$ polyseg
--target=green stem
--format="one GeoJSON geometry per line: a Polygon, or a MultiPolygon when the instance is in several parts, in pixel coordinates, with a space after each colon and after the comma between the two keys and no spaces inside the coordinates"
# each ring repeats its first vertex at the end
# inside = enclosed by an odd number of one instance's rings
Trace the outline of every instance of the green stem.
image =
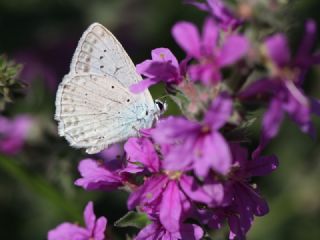
{"type": "Polygon", "coordinates": [[[14,159],[0,155],[0,168],[2,169],[22,184],[29,188],[33,192],[37,194],[40,197],[47,200],[54,207],[59,211],[69,216],[74,219],[81,219],[81,210],[73,202],[69,200],[64,198],[60,192],[58,191],[43,178],[40,176],[28,173],[25,169],[18,165],[14,159]]]}

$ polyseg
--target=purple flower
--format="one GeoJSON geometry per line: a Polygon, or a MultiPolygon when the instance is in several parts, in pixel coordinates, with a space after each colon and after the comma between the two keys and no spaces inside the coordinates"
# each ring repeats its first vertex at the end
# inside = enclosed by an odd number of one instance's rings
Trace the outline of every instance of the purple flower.
{"type": "Polygon", "coordinates": [[[130,168],[136,168],[138,172],[143,171],[143,167],[145,167],[149,172],[154,173],[159,172],[160,170],[160,161],[157,153],[153,146],[153,144],[149,139],[145,138],[130,138],[126,143],[124,147],[127,154],[129,164],[130,163],[130,168]],[[140,165],[142,164],[143,166],[140,165]]]}
{"type": "Polygon", "coordinates": [[[179,84],[183,79],[184,71],[184,67],[187,61],[182,61],[180,66],[176,58],[169,49],[165,48],[158,48],[151,51],[152,58],[151,60],[147,60],[141,63],[136,66],[137,72],[145,76],[146,78],[138,83],[131,86],[130,90],[135,93],[141,92],[153,85],[162,81],[168,84],[179,84]]]}
{"type": "Polygon", "coordinates": [[[249,43],[245,37],[237,34],[228,35],[221,46],[219,43],[219,27],[215,25],[211,19],[207,19],[204,24],[202,36],[201,38],[196,26],[189,22],[179,22],[173,26],[172,33],[176,41],[187,54],[187,55],[196,59],[199,63],[189,66],[188,73],[193,81],[199,80],[206,84],[206,85],[219,82],[222,79],[220,71],[221,68],[231,65],[243,57],[247,52],[249,48],[249,43]]]}
{"type": "Polygon", "coordinates": [[[105,234],[104,234],[106,227],[107,223],[107,219],[105,217],[101,217],[97,219],[94,213],[93,208],[93,203],[89,202],[86,207],[84,211],[84,219],[86,227],[81,227],[75,224],[70,223],[66,222],[59,225],[54,229],[48,232],[48,240],[105,240],[105,234]]]}
{"type": "Polygon", "coordinates": [[[1,116],[0,117],[0,152],[10,155],[16,154],[20,152],[22,149],[26,139],[29,131],[32,126],[32,124],[33,120],[28,116],[24,115],[20,115],[11,120],[5,117],[1,116]]]}
{"type": "Polygon", "coordinates": [[[98,158],[99,157],[106,161],[111,160],[120,159],[124,157],[124,153],[123,146],[119,144],[113,144],[106,149],[102,151],[98,154],[98,158]]]}
{"type": "Polygon", "coordinates": [[[184,219],[191,214],[193,208],[191,200],[197,197],[201,199],[202,195],[204,195],[204,201],[209,201],[205,192],[200,192],[199,187],[196,182],[191,179],[193,178],[184,174],[183,171],[170,171],[164,168],[156,168],[153,166],[160,166],[160,161],[158,157],[145,161],[145,157],[144,153],[151,152],[151,157],[155,151],[155,150],[149,139],[142,141],[134,137],[131,141],[127,142],[125,150],[127,151],[128,156],[134,157],[134,159],[129,158],[129,160],[141,164],[153,174],[149,177],[145,179],[144,183],[134,191],[131,194],[128,200],[128,208],[133,209],[138,206],[142,210],[152,216],[157,216],[161,224],[165,230],[164,232],[177,233],[181,231],[181,227],[184,219]],[[137,145],[141,145],[138,148],[137,145]]]}
{"type": "Polygon", "coordinates": [[[311,122],[311,113],[319,113],[320,106],[317,101],[310,99],[306,96],[301,88],[306,71],[312,66],[314,58],[310,52],[310,50],[314,44],[316,30],[314,21],[309,21],[306,25],[306,33],[297,55],[292,59],[286,37],[282,34],[276,34],[266,39],[264,43],[265,51],[268,60],[267,65],[271,73],[270,77],[264,78],[255,82],[239,94],[239,99],[251,101],[254,98],[267,99],[269,103],[268,108],[263,117],[261,143],[254,155],[259,155],[261,150],[265,147],[269,140],[277,135],[281,123],[286,112],[290,116],[293,121],[299,125],[302,131],[314,135],[313,126],[311,122]]]}
{"type": "Polygon", "coordinates": [[[136,240],[182,240],[180,239],[187,240],[200,240],[204,234],[202,228],[194,224],[182,224],[179,230],[177,231],[171,232],[167,230],[163,227],[159,221],[156,221],[148,225],[139,232],[135,239],[136,240]]]}
{"type": "Polygon", "coordinates": [[[219,25],[219,26],[225,30],[233,30],[237,28],[239,26],[243,24],[243,21],[235,17],[235,16],[228,7],[226,7],[222,0],[206,0],[205,2],[201,2],[194,0],[185,0],[186,3],[191,4],[195,6],[199,9],[210,13],[215,20],[219,25]]]}
{"type": "MultiPolygon", "coordinates": [[[[219,207],[208,212],[201,213],[201,219],[211,227],[214,228],[220,228],[224,219],[227,219],[230,227],[230,239],[238,238],[236,239],[245,239],[245,235],[250,228],[252,224],[254,216],[262,216],[268,213],[268,206],[265,200],[260,195],[257,188],[252,186],[250,183],[250,178],[257,176],[263,176],[268,174],[275,170],[278,166],[278,159],[274,156],[261,157],[250,160],[248,160],[248,151],[237,144],[231,144],[231,147],[233,159],[232,170],[228,175],[228,179],[224,184],[225,198],[228,204],[224,207],[219,207]]],[[[206,181],[213,181],[207,178],[206,181]]]]}
{"type": "MultiPolygon", "coordinates": [[[[101,159],[97,160],[91,159],[87,159],[81,160],[78,166],[78,169],[82,177],[75,181],[75,185],[83,187],[86,190],[113,190],[123,186],[130,183],[132,179],[131,175],[143,172],[144,169],[140,166],[131,161],[127,161],[125,156],[123,147],[118,144],[114,144],[109,148],[96,155],[101,159]]],[[[145,158],[148,158],[149,154],[150,153],[146,152],[145,158]]],[[[129,139],[128,142],[132,141],[134,139],[129,139]]],[[[140,156],[144,156],[142,152],[140,156]]]]}
{"type": "Polygon", "coordinates": [[[223,94],[216,98],[211,107],[206,114],[202,123],[194,122],[181,117],[170,117],[159,122],[153,132],[153,136],[156,142],[162,144],[172,144],[169,152],[164,159],[164,164],[166,168],[172,170],[188,169],[193,169],[198,176],[205,177],[209,172],[212,169],[221,174],[227,174],[230,169],[231,163],[231,155],[227,142],[219,131],[229,119],[232,113],[232,100],[227,95],[223,94]]]}
{"type": "Polygon", "coordinates": [[[80,161],[78,169],[82,177],[75,181],[75,185],[80,186],[86,190],[112,190],[121,187],[126,180],[126,176],[122,174],[123,166],[121,160],[116,159],[109,161],[102,161],[90,159],[85,159],[80,161]]]}

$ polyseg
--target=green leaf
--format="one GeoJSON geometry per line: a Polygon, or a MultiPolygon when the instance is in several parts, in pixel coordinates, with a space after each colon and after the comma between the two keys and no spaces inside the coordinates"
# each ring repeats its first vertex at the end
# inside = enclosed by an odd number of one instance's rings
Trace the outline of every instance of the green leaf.
{"type": "Polygon", "coordinates": [[[131,211],[129,212],[114,223],[114,226],[119,227],[135,227],[140,229],[151,223],[146,214],[142,213],[140,213],[133,211],[131,211]]]}

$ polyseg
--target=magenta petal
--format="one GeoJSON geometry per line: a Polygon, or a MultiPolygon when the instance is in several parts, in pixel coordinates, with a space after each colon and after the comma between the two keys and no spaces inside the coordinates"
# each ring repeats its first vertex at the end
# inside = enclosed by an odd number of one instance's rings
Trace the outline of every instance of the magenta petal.
{"type": "Polygon", "coordinates": [[[248,39],[244,37],[239,35],[231,35],[231,36],[227,38],[224,44],[221,49],[220,54],[220,65],[223,66],[231,65],[246,55],[249,49],[249,44],[248,39]]]}
{"type": "Polygon", "coordinates": [[[188,197],[194,201],[203,203],[208,204],[212,207],[216,207],[218,204],[222,202],[224,196],[224,192],[223,185],[219,183],[210,183],[203,185],[205,186],[200,187],[194,177],[183,175],[180,180],[180,186],[188,197]]]}
{"type": "Polygon", "coordinates": [[[119,145],[121,144],[114,144],[112,145],[101,152],[97,155],[100,157],[104,160],[108,161],[109,160],[114,160],[118,158],[120,157],[118,156],[123,156],[124,151],[123,150],[122,146],[119,145]]]}
{"type": "Polygon", "coordinates": [[[233,160],[233,164],[239,164],[241,166],[246,166],[248,162],[248,149],[241,146],[240,144],[236,143],[230,143],[230,147],[232,154],[233,160]]]}
{"type": "Polygon", "coordinates": [[[267,52],[268,55],[275,64],[279,67],[283,67],[289,63],[291,57],[290,55],[290,51],[288,47],[288,44],[287,39],[284,34],[276,34],[266,39],[264,43],[266,48],[267,52]]]}
{"type": "Polygon", "coordinates": [[[62,223],[54,229],[49,231],[48,234],[48,240],[86,240],[90,238],[89,232],[85,229],[74,224],[68,223],[62,223]]]}
{"type": "Polygon", "coordinates": [[[207,18],[204,24],[202,36],[202,41],[203,47],[205,51],[206,55],[212,55],[214,50],[215,49],[219,34],[219,29],[215,24],[211,18],[207,18]]]}
{"type": "Polygon", "coordinates": [[[144,193],[147,186],[146,183],[144,185],[140,186],[132,192],[131,193],[127,201],[127,206],[129,210],[131,210],[135,208],[139,204],[144,193]]]}
{"type": "Polygon", "coordinates": [[[250,185],[246,185],[242,183],[241,183],[234,185],[235,192],[235,196],[237,200],[238,205],[238,209],[240,212],[241,217],[240,217],[243,221],[243,226],[245,226],[246,232],[250,227],[253,220],[253,215],[259,216],[263,216],[269,212],[269,208],[267,203],[259,194],[257,189],[253,189],[250,185]]]}
{"type": "Polygon", "coordinates": [[[211,63],[204,63],[206,62],[198,64],[190,65],[188,69],[188,73],[192,81],[202,81],[203,84],[208,85],[216,84],[221,80],[221,76],[220,69],[216,66],[211,63]]]}
{"type": "Polygon", "coordinates": [[[236,239],[241,240],[245,240],[245,233],[241,228],[240,220],[238,216],[232,215],[228,217],[228,222],[230,229],[229,239],[231,240],[236,239]]]}
{"type": "Polygon", "coordinates": [[[255,159],[260,157],[261,155],[261,153],[270,141],[270,137],[267,137],[265,132],[262,132],[260,136],[260,140],[258,141],[260,141],[258,147],[256,148],[252,154],[252,159],[255,159]]]}
{"type": "Polygon", "coordinates": [[[157,154],[152,143],[149,139],[145,138],[130,138],[126,143],[124,147],[128,157],[129,157],[130,161],[130,162],[137,163],[141,163],[151,172],[159,172],[160,168],[160,162],[157,154]]]}
{"type": "Polygon", "coordinates": [[[157,122],[157,126],[156,127],[152,132],[152,136],[155,140],[157,143],[164,144],[176,143],[176,141],[184,138],[189,136],[189,133],[198,129],[200,125],[196,122],[192,122],[184,118],[180,117],[172,117],[172,116],[165,119],[163,119],[157,122]]]}
{"type": "Polygon", "coordinates": [[[84,212],[84,220],[87,228],[89,232],[93,232],[95,225],[95,223],[96,217],[93,210],[93,202],[90,201],[86,206],[84,212]]]}
{"type": "Polygon", "coordinates": [[[270,104],[268,109],[265,113],[263,117],[263,123],[262,121],[264,135],[266,136],[266,139],[270,139],[274,137],[278,132],[279,131],[279,127],[283,119],[284,115],[284,113],[282,107],[282,103],[281,101],[277,99],[273,99],[270,104]]]}
{"type": "Polygon", "coordinates": [[[207,203],[211,202],[211,199],[203,190],[197,183],[193,177],[185,175],[183,175],[180,180],[180,186],[188,197],[194,201],[198,202],[207,203]]]}
{"type": "Polygon", "coordinates": [[[186,53],[191,56],[196,58],[200,57],[200,38],[199,33],[197,28],[194,24],[187,22],[179,22],[174,25],[174,26],[172,30],[172,34],[175,40],[186,53]]]}
{"type": "Polygon", "coordinates": [[[173,147],[172,148],[166,155],[165,157],[162,165],[163,169],[167,170],[178,171],[184,171],[190,168],[192,163],[192,156],[190,155],[190,151],[194,146],[195,142],[193,138],[191,137],[190,137],[184,141],[184,144],[173,147]]]}
{"type": "Polygon", "coordinates": [[[107,223],[107,219],[104,217],[100,217],[96,222],[94,232],[94,240],[104,240],[105,238],[105,232],[107,223]]]}
{"type": "MultiPolygon", "coordinates": [[[[196,164],[203,164],[205,169],[206,165],[206,164],[210,164],[211,168],[221,174],[226,174],[229,172],[231,165],[232,158],[231,157],[231,153],[228,144],[221,134],[217,132],[213,132],[212,134],[208,136],[204,139],[203,148],[203,155],[204,155],[203,159],[204,163],[199,162],[196,164]]],[[[205,175],[200,175],[200,177],[205,177],[205,175]]]]}
{"type": "MultiPolygon", "coordinates": [[[[228,144],[221,134],[219,133],[215,133],[211,135],[212,139],[212,149],[213,147],[215,153],[212,157],[212,167],[218,172],[222,174],[226,174],[229,172],[231,165],[231,160],[232,162],[230,150],[228,144]]],[[[206,147],[209,148],[210,146],[209,140],[206,147]]]]}
{"type": "Polygon", "coordinates": [[[231,11],[223,2],[222,0],[207,0],[208,6],[212,15],[214,18],[220,25],[224,30],[233,30],[243,23],[243,21],[239,19],[235,18],[234,14],[231,11]]]}
{"type": "Polygon", "coordinates": [[[310,99],[311,105],[311,109],[312,113],[317,114],[315,115],[320,116],[320,100],[313,98],[310,99]]]}
{"type": "Polygon", "coordinates": [[[228,144],[221,134],[218,132],[213,131],[210,135],[205,136],[201,141],[203,141],[201,144],[200,139],[198,144],[194,148],[194,168],[196,175],[203,178],[206,177],[210,169],[216,171],[221,174],[226,174],[229,172],[231,165],[231,153],[228,144]]]}
{"type": "Polygon", "coordinates": [[[127,204],[129,210],[130,208],[130,210],[134,208],[140,204],[146,203],[150,203],[157,199],[160,196],[167,184],[168,179],[167,176],[161,175],[156,175],[152,177],[151,177],[144,182],[144,184],[131,193],[128,199],[127,204]]]}
{"type": "Polygon", "coordinates": [[[150,67],[150,65],[155,61],[151,60],[146,60],[141,63],[136,65],[136,67],[137,73],[145,75],[147,77],[152,77],[152,75],[150,75],[146,74],[146,72],[150,67]]]}
{"type": "Polygon", "coordinates": [[[9,119],[5,117],[1,116],[0,117],[0,152],[11,155],[19,153],[22,149],[27,136],[29,131],[32,126],[33,121],[32,118],[26,115],[19,115],[13,119],[9,119]]]}
{"type": "Polygon", "coordinates": [[[148,78],[150,79],[156,83],[161,81],[167,83],[172,83],[177,84],[181,81],[181,77],[179,72],[179,68],[175,66],[170,62],[169,61],[165,62],[158,61],[154,61],[145,72],[144,75],[148,76],[152,76],[148,78]]]}
{"type": "Polygon", "coordinates": [[[194,170],[196,175],[201,178],[205,178],[208,174],[211,168],[211,159],[208,158],[210,157],[205,157],[207,158],[195,158],[195,160],[193,166],[194,170]]]}
{"type": "Polygon", "coordinates": [[[180,230],[179,239],[188,240],[199,240],[203,237],[204,233],[203,229],[197,225],[193,224],[182,224],[180,230]]]}
{"type": "Polygon", "coordinates": [[[168,180],[168,177],[164,175],[158,175],[160,176],[155,176],[151,177],[149,182],[147,186],[143,195],[143,199],[142,200],[147,203],[150,203],[159,198],[167,184],[168,180]]]}
{"type": "Polygon", "coordinates": [[[155,223],[152,223],[143,228],[138,234],[135,239],[136,240],[153,240],[157,239],[158,236],[159,238],[160,229],[160,225],[155,223]]]}
{"type": "Polygon", "coordinates": [[[309,99],[304,95],[304,94],[301,89],[297,88],[294,84],[289,82],[290,81],[286,81],[286,84],[288,91],[286,102],[282,105],[284,110],[288,113],[293,120],[300,126],[301,130],[305,132],[309,132],[311,124],[310,125],[311,119],[310,120],[312,108],[311,110],[309,99]]]}
{"type": "Polygon", "coordinates": [[[148,78],[144,80],[142,80],[139,82],[130,86],[129,88],[131,92],[136,94],[139,93],[140,93],[147,89],[151,86],[157,83],[158,81],[153,80],[155,79],[150,79],[148,78]]]}
{"type": "Polygon", "coordinates": [[[216,67],[209,63],[202,63],[200,64],[196,64],[190,65],[188,69],[188,73],[192,81],[202,81],[202,83],[206,85],[210,85],[215,84],[221,80],[221,77],[219,69],[216,68],[216,67]]]}
{"type": "Polygon", "coordinates": [[[174,67],[179,68],[179,64],[176,57],[173,54],[168,48],[157,48],[153,50],[152,51],[151,56],[152,54],[152,60],[157,61],[166,62],[170,62],[174,67]]]}
{"type": "Polygon", "coordinates": [[[250,98],[254,98],[260,95],[265,94],[270,94],[276,91],[277,86],[276,82],[269,79],[261,79],[254,82],[247,87],[238,94],[238,97],[242,100],[249,100],[250,102],[250,98]]]}
{"type": "Polygon", "coordinates": [[[228,121],[231,116],[233,109],[233,103],[231,98],[226,94],[221,94],[214,100],[210,109],[209,110],[206,114],[205,118],[205,122],[211,125],[213,129],[217,130],[218,129],[219,129],[228,121]]]}
{"type": "Polygon", "coordinates": [[[167,186],[164,192],[163,193],[162,200],[160,206],[160,221],[165,228],[169,231],[171,232],[175,232],[179,230],[181,220],[181,216],[182,208],[179,194],[180,191],[175,181],[170,181],[167,186]]]}
{"type": "Polygon", "coordinates": [[[270,173],[276,169],[279,165],[279,162],[276,156],[274,155],[270,156],[266,156],[257,158],[250,161],[249,164],[246,169],[248,178],[249,177],[256,176],[264,176],[270,173]]]}
{"type": "Polygon", "coordinates": [[[307,66],[301,63],[305,62],[303,61],[308,61],[311,54],[311,51],[315,43],[317,34],[317,26],[315,21],[313,20],[308,20],[305,25],[305,32],[304,36],[297,53],[296,58],[297,63],[303,66],[307,66]]]}
{"type": "Polygon", "coordinates": [[[90,159],[83,159],[79,164],[78,168],[82,178],[80,178],[75,181],[75,185],[80,186],[87,190],[94,190],[98,189],[105,190],[116,188],[122,185],[122,179],[116,172],[112,172],[105,168],[104,165],[97,161],[90,159]]]}

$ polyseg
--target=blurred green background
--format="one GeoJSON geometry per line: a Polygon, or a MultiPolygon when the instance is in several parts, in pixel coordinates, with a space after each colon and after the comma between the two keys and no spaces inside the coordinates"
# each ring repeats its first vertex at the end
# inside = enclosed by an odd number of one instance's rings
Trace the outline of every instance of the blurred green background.
{"type": "MultiPolygon", "coordinates": [[[[73,181],[78,177],[77,162],[85,156],[81,151],[71,149],[62,138],[57,137],[56,124],[53,119],[55,90],[63,75],[68,72],[71,58],[82,32],[93,22],[100,22],[115,34],[136,64],[150,57],[150,51],[157,47],[169,47],[181,59],[184,55],[174,42],[170,33],[172,25],[179,20],[189,20],[200,24],[206,15],[190,6],[185,5],[179,0],[93,0],[89,1],[69,0],[44,1],[39,0],[0,0],[0,54],[4,54],[25,66],[21,74],[21,79],[29,84],[26,97],[13,103],[3,114],[9,116],[21,113],[29,113],[37,120],[37,125],[33,127],[23,152],[14,157],[0,156],[0,239],[45,239],[47,231],[63,221],[82,222],[82,210],[88,200],[94,200],[97,216],[105,215],[109,220],[109,235],[114,239],[125,239],[126,233],[136,232],[130,228],[125,229],[113,228],[112,223],[126,213],[126,193],[120,191],[103,193],[87,192],[73,185],[73,181]]],[[[268,148],[266,152],[278,154],[280,161],[280,168],[272,175],[257,180],[262,193],[270,204],[270,212],[266,217],[256,218],[248,237],[249,240],[280,239],[320,239],[320,140],[313,141],[307,136],[301,133],[295,125],[286,120],[279,135],[268,148]]],[[[291,38],[291,46],[296,46],[302,34],[304,21],[309,18],[313,18],[320,24],[320,0],[277,1],[273,0],[247,0],[251,2],[261,2],[261,4],[273,4],[278,1],[284,9],[283,14],[274,20],[278,30],[285,31],[291,38]]],[[[308,75],[307,88],[310,95],[320,97],[319,68],[314,70],[308,75]]],[[[269,18],[271,13],[257,10],[257,14],[262,18],[269,18]]],[[[258,124],[252,130],[252,139],[258,140],[258,124]]],[[[154,97],[164,94],[161,89],[156,88],[152,90],[154,97]]],[[[215,239],[225,239],[224,234],[216,233],[215,239]]],[[[320,134],[320,121],[315,119],[318,131],[320,134]]],[[[169,113],[175,113],[174,106],[169,106],[169,113]]]]}

